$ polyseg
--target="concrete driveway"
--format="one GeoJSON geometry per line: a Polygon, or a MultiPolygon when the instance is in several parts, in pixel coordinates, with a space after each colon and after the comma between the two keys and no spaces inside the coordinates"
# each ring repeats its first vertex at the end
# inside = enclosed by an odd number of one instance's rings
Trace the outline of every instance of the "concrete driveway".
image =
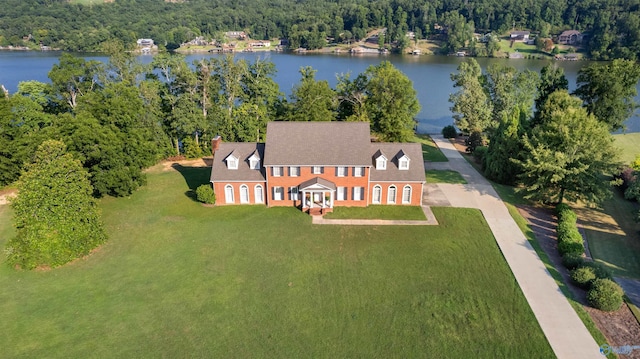
{"type": "MultiPolygon", "coordinates": [[[[452,143],[441,136],[432,136],[435,142],[449,160],[447,163],[426,163],[427,169],[447,169],[459,172],[469,183],[465,185],[451,184],[426,184],[424,204],[434,206],[447,206],[473,208],[481,210],[504,256],[554,352],[558,358],[602,358],[597,344],[563,294],[509,213],[505,205],[488,181],[469,164],[454,147],[452,143]]],[[[531,357],[535,357],[535,353],[531,353],[531,357]]]]}

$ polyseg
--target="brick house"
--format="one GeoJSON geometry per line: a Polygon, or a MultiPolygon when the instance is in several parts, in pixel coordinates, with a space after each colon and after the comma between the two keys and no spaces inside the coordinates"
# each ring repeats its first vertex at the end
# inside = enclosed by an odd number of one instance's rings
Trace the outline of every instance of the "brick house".
{"type": "Polygon", "coordinates": [[[268,206],[295,206],[306,212],[313,213],[331,212],[334,206],[354,206],[363,207],[373,204],[398,205],[421,205],[425,174],[421,145],[417,143],[383,143],[371,141],[368,123],[358,122],[271,122],[267,124],[266,143],[226,143],[217,138],[212,141],[214,156],[210,181],[217,196],[216,205],[247,204],[264,204],[268,206]]]}

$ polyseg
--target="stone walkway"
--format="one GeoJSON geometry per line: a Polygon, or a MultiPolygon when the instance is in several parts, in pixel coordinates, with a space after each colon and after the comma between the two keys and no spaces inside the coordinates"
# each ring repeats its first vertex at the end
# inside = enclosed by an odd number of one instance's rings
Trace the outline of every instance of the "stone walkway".
{"type": "MultiPolygon", "coordinates": [[[[449,169],[459,172],[469,183],[465,185],[453,184],[426,184],[425,189],[425,204],[433,206],[446,206],[476,208],[481,210],[501,250],[549,343],[558,358],[602,358],[597,344],[563,294],[509,213],[506,207],[489,182],[470,165],[455,148],[452,143],[441,136],[433,135],[434,141],[449,160],[447,163],[429,163],[426,169],[449,169]]],[[[533,358],[536,353],[531,353],[533,358]]]]}
{"type": "Polygon", "coordinates": [[[322,225],[404,225],[402,226],[411,225],[439,225],[434,215],[429,206],[421,206],[427,220],[390,220],[368,219],[325,219],[321,216],[312,216],[312,223],[322,225]]]}

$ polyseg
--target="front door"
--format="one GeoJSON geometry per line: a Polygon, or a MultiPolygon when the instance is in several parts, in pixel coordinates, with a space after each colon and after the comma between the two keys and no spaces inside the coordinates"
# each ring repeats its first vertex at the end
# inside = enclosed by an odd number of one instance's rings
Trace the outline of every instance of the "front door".
{"type": "Polygon", "coordinates": [[[322,199],[322,194],[317,192],[315,193],[313,193],[313,201],[316,203],[321,203],[322,199]]]}

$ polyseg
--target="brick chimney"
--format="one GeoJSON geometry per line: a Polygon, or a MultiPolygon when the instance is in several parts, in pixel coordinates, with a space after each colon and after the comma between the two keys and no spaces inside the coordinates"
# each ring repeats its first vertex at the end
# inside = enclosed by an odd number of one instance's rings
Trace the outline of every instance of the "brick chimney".
{"type": "Polygon", "coordinates": [[[218,134],[218,136],[214,137],[211,141],[212,154],[215,154],[216,150],[218,150],[221,142],[222,142],[221,138],[218,134]]]}

